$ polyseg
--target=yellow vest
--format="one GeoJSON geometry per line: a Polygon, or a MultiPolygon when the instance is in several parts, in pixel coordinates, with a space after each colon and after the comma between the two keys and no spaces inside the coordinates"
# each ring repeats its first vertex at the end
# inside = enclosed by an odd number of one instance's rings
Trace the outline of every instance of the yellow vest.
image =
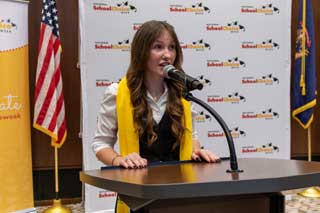
{"type": "MultiPolygon", "coordinates": [[[[120,149],[120,155],[125,156],[133,152],[139,153],[139,137],[135,129],[133,119],[133,111],[131,102],[130,97],[130,92],[127,86],[127,81],[125,77],[120,81],[118,88],[116,99],[116,109],[117,113],[118,129],[120,149]]],[[[192,141],[192,119],[190,103],[182,98],[181,100],[183,107],[184,111],[184,115],[182,121],[186,130],[183,135],[182,140],[180,144],[180,160],[191,160],[192,150],[193,146],[192,141]]],[[[118,198],[117,207],[116,213],[129,213],[130,211],[126,204],[118,198]]]]}

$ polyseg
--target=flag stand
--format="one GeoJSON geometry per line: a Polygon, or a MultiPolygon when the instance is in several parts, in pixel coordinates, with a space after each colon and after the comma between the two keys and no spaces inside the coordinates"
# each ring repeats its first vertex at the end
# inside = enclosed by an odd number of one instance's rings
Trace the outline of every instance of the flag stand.
{"type": "Polygon", "coordinates": [[[44,209],[44,213],[70,213],[72,212],[70,208],[66,207],[61,204],[61,199],[59,199],[58,174],[58,149],[55,145],[55,150],[54,154],[55,158],[55,192],[56,196],[51,207],[50,207],[45,210],[44,209]]]}
{"type": "MultiPolygon", "coordinates": [[[[320,198],[320,190],[318,188],[314,187],[309,187],[311,188],[308,188],[299,193],[298,194],[304,197],[313,198],[320,198]]],[[[309,162],[313,161],[311,159],[311,152],[312,154],[311,149],[311,124],[308,128],[308,160],[309,162]]]]}

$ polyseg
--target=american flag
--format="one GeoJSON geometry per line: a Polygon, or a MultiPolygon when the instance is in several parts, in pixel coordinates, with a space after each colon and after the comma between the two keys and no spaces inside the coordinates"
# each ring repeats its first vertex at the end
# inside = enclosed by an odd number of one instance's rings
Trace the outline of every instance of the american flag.
{"type": "Polygon", "coordinates": [[[51,137],[51,145],[60,148],[64,142],[67,134],[66,127],[64,103],[64,99],[60,66],[61,45],[59,35],[59,29],[57,12],[55,0],[43,0],[41,28],[40,30],[39,47],[38,62],[36,76],[34,117],[33,126],[51,137]]]}

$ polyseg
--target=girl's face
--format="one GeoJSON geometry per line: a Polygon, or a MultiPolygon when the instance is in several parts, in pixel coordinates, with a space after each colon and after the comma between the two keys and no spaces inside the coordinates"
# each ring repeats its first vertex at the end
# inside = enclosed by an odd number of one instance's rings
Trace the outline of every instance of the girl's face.
{"type": "Polygon", "coordinates": [[[151,75],[154,77],[158,76],[162,78],[164,77],[163,67],[166,65],[175,63],[174,62],[176,57],[176,44],[173,39],[169,32],[167,30],[163,30],[159,36],[151,45],[149,58],[147,64],[147,68],[146,73],[147,75],[151,75]]]}

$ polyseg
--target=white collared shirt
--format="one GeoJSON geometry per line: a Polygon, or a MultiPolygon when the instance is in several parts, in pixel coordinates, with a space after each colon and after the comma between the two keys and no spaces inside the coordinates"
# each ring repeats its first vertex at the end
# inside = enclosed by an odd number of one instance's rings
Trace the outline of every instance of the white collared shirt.
{"type": "MultiPolygon", "coordinates": [[[[97,125],[94,138],[93,137],[92,148],[95,153],[104,148],[113,148],[117,138],[118,127],[116,109],[116,98],[118,87],[118,83],[114,83],[108,87],[105,92],[103,98],[98,115],[97,121],[97,125]]],[[[165,83],[164,84],[165,91],[158,100],[154,100],[154,99],[148,91],[147,94],[147,102],[151,109],[153,114],[153,118],[156,123],[159,123],[163,116],[166,110],[167,99],[168,95],[168,89],[165,83]]],[[[198,139],[198,136],[193,122],[192,122],[193,133],[192,134],[193,139],[198,139]]],[[[194,121],[195,116],[198,114],[191,103],[192,119],[194,121]]]]}

